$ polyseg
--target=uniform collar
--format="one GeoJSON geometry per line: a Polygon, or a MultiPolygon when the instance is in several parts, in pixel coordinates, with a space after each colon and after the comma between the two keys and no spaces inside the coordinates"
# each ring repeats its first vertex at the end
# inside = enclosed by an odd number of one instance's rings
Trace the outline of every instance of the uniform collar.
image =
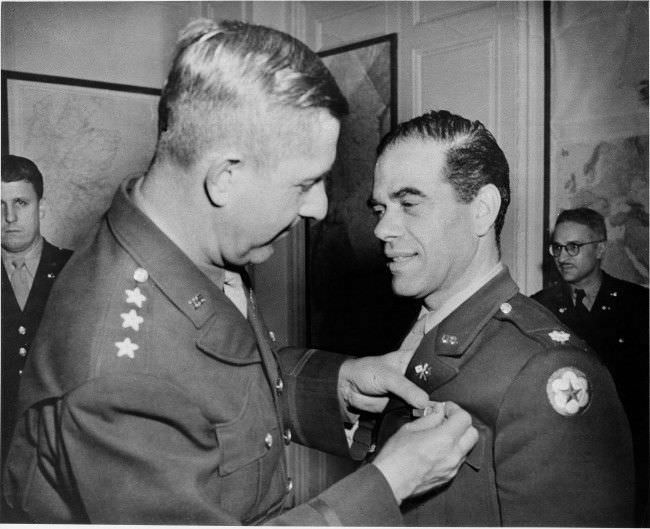
{"type": "Polygon", "coordinates": [[[424,330],[425,334],[435,327],[469,298],[475,294],[478,290],[505,269],[504,265],[499,261],[495,266],[484,275],[473,280],[466,287],[443,303],[437,310],[428,310],[424,305],[419,317],[426,316],[426,321],[424,330]]]}
{"type": "Polygon", "coordinates": [[[197,328],[203,325],[212,315],[219,304],[230,303],[209,278],[140,210],[135,205],[127,193],[135,181],[130,181],[123,184],[116,194],[107,216],[108,225],[115,237],[140,266],[146,270],[149,276],[177,307],[181,311],[192,321],[197,328]]]}
{"type": "Polygon", "coordinates": [[[501,271],[461,304],[458,308],[442,321],[434,331],[427,334],[422,342],[423,346],[427,342],[434,347],[436,354],[441,356],[458,357],[462,355],[491,318],[500,310],[508,311],[507,302],[519,292],[517,285],[512,279],[507,268],[503,267],[501,271]]]}
{"type": "Polygon", "coordinates": [[[31,277],[34,278],[40,262],[44,244],[44,240],[40,234],[27,251],[20,255],[10,253],[3,249],[2,250],[2,260],[8,275],[11,276],[13,271],[13,261],[19,257],[24,259],[25,265],[31,277]]]}

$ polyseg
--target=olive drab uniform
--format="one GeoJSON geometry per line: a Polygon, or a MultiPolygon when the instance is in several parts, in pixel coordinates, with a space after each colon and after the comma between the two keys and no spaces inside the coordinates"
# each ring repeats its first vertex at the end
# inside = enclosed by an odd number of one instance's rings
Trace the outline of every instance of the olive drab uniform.
{"type": "Polygon", "coordinates": [[[252,292],[248,291],[248,318],[129,200],[126,186],[119,191],[95,239],[73,257],[56,286],[25,370],[20,397],[21,417],[13,439],[3,481],[6,502],[31,522],[100,523],[222,524],[277,522],[305,525],[397,525],[402,519],[391,489],[376,467],[369,465],[341,481],[304,505],[288,510],[292,486],[285,459],[285,444],[295,441],[340,455],[348,455],[337,391],[338,368],[346,356],[296,348],[277,351],[259,315],[252,292]]]}
{"type": "MultiPolygon", "coordinates": [[[[479,433],[479,440],[456,476],[449,485],[403,503],[405,525],[436,526],[629,526],[632,522],[633,489],[631,444],[628,424],[609,373],[587,346],[540,305],[520,293],[505,269],[424,336],[407,369],[406,376],[427,391],[433,401],[453,401],[469,412],[479,433]]],[[[391,399],[379,431],[379,446],[402,423],[410,419],[411,411],[400,401],[391,399]]]]}
{"type": "Polygon", "coordinates": [[[576,310],[570,287],[565,281],[537,293],[532,297],[553,312],[558,319],[587,342],[594,349],[610,372],[629,420],[633,436],[637,482],[637,497],[638,523],[648,525],[648,457],[649,405],[650,393],[648,376],[650,356],[648,339],[649,329],[648,288],[616,278],[602,271],[602,282],[590,311],[576,310]]]}
{"type": "Polygon", "coordinates": [[[4,463],[15,422],[15,417],[18,400],[18,388],[28,353],[42,317],[49,294],[58,275],[72,254],[71,250],[59,248],[44,240],[40,259],[26,303],[22,311],[14,294],[11,283],[4,266],[2,266],[2,311],[2,363],[0,371],[2,382],[2,393],[1,397],[2,409],[0,417],[2,425],[2,459],[4,463]]]}

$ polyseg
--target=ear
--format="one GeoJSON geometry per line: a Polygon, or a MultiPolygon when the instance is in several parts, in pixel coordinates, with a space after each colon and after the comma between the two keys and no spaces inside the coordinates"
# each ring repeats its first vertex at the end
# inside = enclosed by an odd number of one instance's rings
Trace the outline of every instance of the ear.
{"type": "Polygon", "coordinates": [[[214,161],[207,170],[204,185],[206,193],[209,199],[214,206],[221,207],[225,206],[228,202],[232,193],[234,181],[234,177],[233,173],[240,162],[238,159],[226,157],[214,161]]]}
{"type": "Polygon", "coordinates": [[[474,226],[474,232],[477,237],[482,237],[489,233],[491,228],[493,227],[499,211],[501,203],[501,197],[497,187],[493,184],[487,184],[482,187],[472,201],[472,205],[474,226]]]}
{"type": "Polygon", "coordinates": [[[602,259],[605,253],[607,245],[607,241],[603,241],[605,242],[601,242],[596,245],[596,258],[600,260],[601,259],[602,259]]]}
{"type": "Polygon", "coordinates": [[[48,205],[44,198],[40,198],[38,206],[39,212],[39,220],[42,220],[41,221],[45,218],[47,209],[48,209],[48,205]]]}

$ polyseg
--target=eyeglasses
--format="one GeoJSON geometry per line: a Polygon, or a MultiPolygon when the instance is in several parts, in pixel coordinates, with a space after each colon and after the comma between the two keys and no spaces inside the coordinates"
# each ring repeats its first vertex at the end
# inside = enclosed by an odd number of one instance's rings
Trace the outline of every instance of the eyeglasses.
{"type": "Polygon", "coordinates": [[[564,245],[557,243],[553,243],[549,244],[548,250],[550,255],[556,258],[560,257],[560,256],[564,248],[569,256],[573,257],[579,254],[581,247],[586,245],[599,243],[601,242],[605,242],[605,239],[599,240],[580,243],[570,242],[564,245]]]}

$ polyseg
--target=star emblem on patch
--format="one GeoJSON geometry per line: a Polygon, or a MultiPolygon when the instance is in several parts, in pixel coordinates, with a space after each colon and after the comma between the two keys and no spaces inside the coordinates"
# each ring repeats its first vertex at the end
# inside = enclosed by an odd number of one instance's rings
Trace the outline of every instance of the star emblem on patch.
{"type": "Polygon", "coordinates": [[[420,380],[426,380],[431,373],[431,367],[427,364],[429,363],[425,363],[423,364],[419,364],[414,367],[414,370],[420,380]]]}
{"type": "Polygon", "coordinates": [[[573,367],[564,367],[557,370],[549,377],[546,388],[547,395],[550,403],[554,410],[561,415],[566,416],[574,416],[586,407],[590,400],[590,388],[586,375],[579,370],[573,367]]]}
{"type": "Polygon", "coordinates": [[[548,336],[554,341],[563,344],[567,342],[570,338],[570,334],[564,331],[556,330],[554,330],[550,332],[549,331],[548,336]]]}
{"type": "Polygon", "coordinates": [[[144,318],[138,315],[135,309],[131,309],[128,313],[123,313],[120,315],[123,319],[122,326],[124,328],[131,328],[136,331],[139,331],[140,325],[144,322],[144,318]]]}
{"type": "Polygon", "coordinates": [[[119,342],[115,342],[115,346],[118,348],[117,355],[118,357],[127,356],[132,359],[134,358],[134,352],[140,347],[135,343],[131,342],[130,338],[126,337],[123,341],[119,342]]]}
{"type": "Polygon", "coordinates": [[[142,308],[143,302],[147,299],[142,293],[137,286],[134,290],[127,289],[125,290],[126,298],[126,303],[135,304],[138,308],[142,308]]]}

